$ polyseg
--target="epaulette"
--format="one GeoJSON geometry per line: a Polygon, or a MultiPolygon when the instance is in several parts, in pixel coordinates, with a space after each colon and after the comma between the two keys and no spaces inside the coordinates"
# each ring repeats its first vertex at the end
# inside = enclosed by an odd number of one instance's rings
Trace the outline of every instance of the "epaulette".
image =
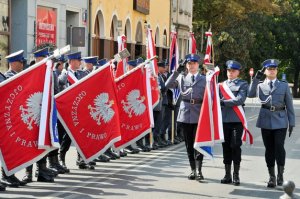
{"type": "Polygon", "coordinates": [[[281,82],[288,83],[286,80],[278,80],[281,82]]]}

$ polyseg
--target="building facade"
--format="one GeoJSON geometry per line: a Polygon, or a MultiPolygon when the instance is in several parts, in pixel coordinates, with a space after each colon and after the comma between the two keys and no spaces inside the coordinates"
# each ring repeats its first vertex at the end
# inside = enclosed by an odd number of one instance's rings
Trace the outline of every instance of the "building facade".
{"type": "Polygon", "coordinates": [[[32,58],[32,52],[40,46],[48,44],[51,46],[60,48],[68,44],[72,45],[71,51],[81,50],[83,55],[88,55],[88,30],[87,17],[89,1],[87,0],[11,0],[11,26],[13,27],[11,30],[11,46],[10,51],[14,52],[21,49],[25,51],[25,55],[28,59],[32,58]],[[75,43],[73,38],[73,44],[68,30],[78,31],[81,36],[79,45],[75,43]]]}
{"type": "Polygon", "coordinates": [[[131,60],[139,56],[146,56],[146,28],[148,24],[152,30],[152,34],[155,41],[157,54],[160,59],[167,58],[168,54],[170,29],[170,12],[171,5],[170,0],[113,0],[115,1],[107,0],[92,0],[91,11],[91,31],[92,43],[91,48],[92,55],[96,55],[100,58],[112,58],[115,53],[117,53],[117,37],[124,34],[127,38],[127,48],[131,54],[131,60]]]}
{"type": "Polygon", "coordinates": [[[192,29],[192,24],[193,4],[193,0],[172,0],[171,19],[173,27],[174,26],[178,36],[177,37],[178,41],[179,55],[180,58],[184,58],[185,55],[188,54],[189,33],[192,29]]]}
{"type": "Polygon", "coordinates": [[[7,63],[4,57],[8,55],[9,54],[11,34],[10,15],[10,0],[0,0],[0,21],[1,19],[0,28],[0,55],[1,59],[0,64],[0,71],[3,72],[7,70],[7,63]]]}

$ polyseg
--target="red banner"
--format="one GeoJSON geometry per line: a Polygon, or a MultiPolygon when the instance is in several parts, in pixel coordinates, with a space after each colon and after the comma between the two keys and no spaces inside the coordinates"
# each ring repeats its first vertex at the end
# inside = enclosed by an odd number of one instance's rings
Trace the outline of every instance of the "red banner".
{"type": "Polygon", "coordinates": [[[116,82],[117,86],[118,102],[121,126],[121,137],[122,139],[114,144],[116,148],[123,148],[129,145],[144,136],[150,132],[150,120],[148,100],[147,94],[146,77],[146,69],[139,68],[130,74],[116,82]]]}
{"type": "Polygon", "coordinates": [[[38,6],[37,8],[36,27],[36,45],[38,46],[44,43],[49,43],[56,44],[56,37],[57,21],[57,17],[56,10],[57,9],[38,6]]]}
{"type": "Polygon", "coordinates": [[[96,158],[104,152],[116,141],[120,140],[120,129],[119,116],[114,82],[111,74],[109,65],[106,66],[99,69],[95,72],[85,77],[55,96],[56,97],[56,101],[58,113],[58,117],[75,145],[78,151],[86,162],[88,162],[96,158]]]}
{"type": "MultiPolygon", "coordinates": [[[[157,79],[158,71],[157,60],[155,59],[153,59],[149,64],[152,68],[153,73],[151,77],[150,78],[151,90],[152,98],[152,102],[153,108],[159,103],[160,93],[160,91],[158,87],[158,83],[157,79]]],[[[149,59],[156,55],[156,50],[154,42],[152,35],[152,30],[148,28],[147,36],[148,38],[148,46],[147,59],[149,59]]]]}
{"type": "Polygon", "coordinates": [[[38,149],[38,140],[42,101],[46,70],[47,68],[46,63],[42,63],[33,66],[0,84],[1,101],[0,102],[0,144],[2,165],[7,175],[13,174],[37,161],[46,155],[51,150],[38,149]]]}

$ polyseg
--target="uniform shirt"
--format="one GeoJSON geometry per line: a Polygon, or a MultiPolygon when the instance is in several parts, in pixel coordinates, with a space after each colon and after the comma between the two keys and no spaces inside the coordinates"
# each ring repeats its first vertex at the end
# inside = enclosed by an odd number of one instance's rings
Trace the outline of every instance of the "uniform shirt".
{"type": "MultiPolygon", "coordinates": [[[[248,87],[248,83],[245,81],[237,78],[233,80],[227,80],[223,82],[223,84],[227,84],[229,88],[232,92],[236,99],[233,99],[223,100],[224,104],[224,106],[221,106],[222,110],[222,117],[223,123],[237,122],[241,122],[236,113],[234,112],[233,107],[236,106],[243,105],[247,97],[248,87]]],[[[224,98],[223,97],[222,93],[220,91],[220,99],[224,98]]]]}
{"type": "Polygon", "coordinates": [[[180,91],[181,98],[180,105],[177,118],[177,121],[185,123],[194,124],[198,123],[199,116],[205,89],[206,85],[206,78],[205,76],[200,74],[200,73],[195,74],[195,81],[193,82],[191,76],[192,78],[192,74],[179,74],[176,70],[168,79],[166,83],[166,87],[169,88],[178,88],[180,91]],[[201,101],[201,103],[196,103],[194,104],[190,103],[190,99],[194,99],[198,101],[201,101]]]}
{"type": "MultiPolygon", "coordinates": [[[[74,71],[69,67],[67,71],[63,72],[58,76],[58,80],[60,89],[60,91],[70,86],[70,85],[68,81],[68,73],[70,72],[74,74],[75,76],[75,71],[74,71]]],[[[76,70],[77,75],[77,79],[79,80],[86,76],[87,74],[87,73],[81,70],[76,70]]]]}
{"type": "Polygon", "coordinates": [[[261,108],[259,114],[256,125],[257,127],[267,129],[274,129],[287,128],[289,125],[293,127],[295,126],[295,116],[293,104],[293,100],[288,83],[276,79],[273,84],[273,89],[271,90],[267,79],[261,83],[258,78],[254,78],[251,84],[250,84],[248,96],[249,98],[257,97],[262,101],[265,101],[265,105],[271,107],[269,106],[282,107],[286,107],[286,110],[272,111],[269,109],[261,108]],[[258,90],[258,96],[257,95],[257,88],[258,90]]]}

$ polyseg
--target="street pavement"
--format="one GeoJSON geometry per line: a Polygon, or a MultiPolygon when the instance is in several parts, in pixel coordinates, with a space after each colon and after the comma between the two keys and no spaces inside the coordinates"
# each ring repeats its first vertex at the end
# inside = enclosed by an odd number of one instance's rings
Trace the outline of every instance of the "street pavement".
{"type": "MultiPolygon", "coordinates": [[[[206,180],[201,183],[194,181],[188,180],[187,176],[190,172],[184,143],[153,151],[146,153],[134,154],[117,160],[113,160],[108,163],[97,163],[95,171],[85,170],[80,170],[75,166],[76,156],[76,150],[72,146],[67,155],[67,161],[68,165],[71,169],[71,173],[60,175],[55,179],[55,183],[41,183],[36,181],[21,188],[7,188],[7,191],[0,193],[0,198],[79,198],[106,198],[111,199],[118,198],[131,199],[173,198],[171,199],[217,198],[239,199],[248,198],[266,198],[271,199],[278,198],[283,194],[282,187],[278,187],[271,189],[266,187],[268,179],[268,173],[264,158],[264,148],[261,135],[259,129],[255,127],[259,106],[254,100],[248,99],[246,105],[246,114],[248,121],[249,128],[254,136],[254,146],[243,146],[241,169],[240,174],[241,186],[225,185],[220,183],[220,179],[224,177],[224,167],[222,161],[222,149],[219,143],[214,148],[215,160],[205,160],[203,168],[203,174],[206,180]]],[[[299,127],[296,127],[291,137],[287,136],[285,145],[287,157],[286,159],[285,180],[292,180],[296,185],[295,193],[298,198],[300,195],[300,132],[299,127]]],[[[299,124],[300,110],[300,100],[294,100],[296,116],[296,125],[299,124]]],[[[24,171],[17,172],[17,177],[22,178],[24,171]]]]}

